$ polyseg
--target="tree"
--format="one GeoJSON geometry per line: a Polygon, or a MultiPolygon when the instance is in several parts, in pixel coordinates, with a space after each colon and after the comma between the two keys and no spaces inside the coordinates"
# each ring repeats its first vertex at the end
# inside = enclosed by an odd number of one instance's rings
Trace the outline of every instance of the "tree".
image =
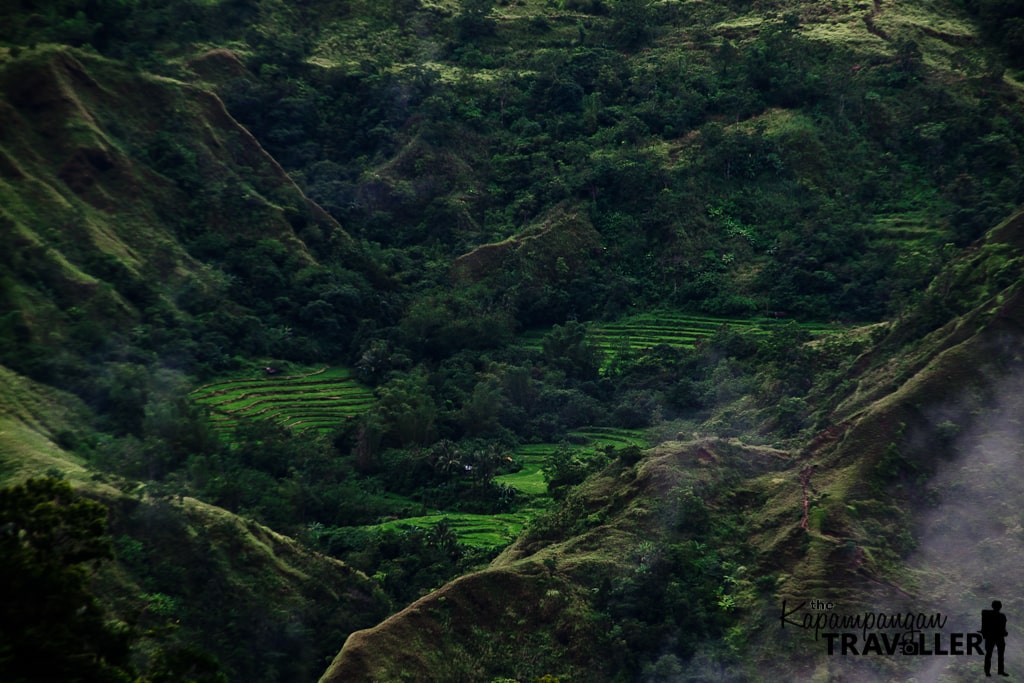
{"type": "Polygon", "coordinates": [[[496,26],[494,20],[489,17],[494,5],[494,0],[462,0],[460,13],[456,19],[457,34],[459,42],[468,42],[479,36],[493,35],[496,26]]]}
{"type": "Polygon", "coordinates": [[[220,669],[219,663],[210,655],[197,649],[186,646],[163,650],[158,655],[155,662],[151,667],[146,677],[147,683],[180,683],[184,681],[191,683],[228,683],[228,678],[220,669]]]}
{"type": "Polygon", "coordinates": [[[543,477],[548,486],[548,492],[556,500],[564,499],[572,487],[582,482],[591,474],[607,464],[608,460],[607,455],[601,452],[594,452],[586,453],[580,450],[571,448],[563,442],[553,452],[546,456],[541,469],[543,477]]]}
{"type": "Polygon", "coordinates": [[[441,479],[446,481],[450,479],[455,472],[462,466],[462,454],[455,443],[448,439],[443,439],[431,447],[429,457],[431,465],[435,472],[441,479]]]}
{"type": "Polygon", "coordinates": [[[597,378],[602,360],[602,352],[588,336],[586,326],[576,321],[569,321],[563,326],[555,325],[542,341],[543,355],[547,363],[564,371],[568,376],[586,380],[597,378]]]}
{"type": "Polygon", "coordinates": [[[437,405],[431,396],[425,372],[405,377],[393,379],[377,388],[379,416],[383,426],[384,437],[392,444],[406,447],[426,444],[431,441],[436,430],[435,424],[438,413],[437,405]]]}
{"type": "Polygon", "coordinates": [[[654,11],[654,3],[650,0],[617,0],[611,7],[612,26],[611,31],[615,42],[624,48],[630,49],[636,47],[650,38],[652,34],[655,22],[654,11]]]}
{"type": "Polygon", "coordinates": [[[88,587],[88,566],[113,557],[111,544],[106,534],[107,510],[102,504],[77,496],[68,483],[51,478],[38,478],[0,490],[0,639],[0,679],[7,681],[37,680],[127,682],[133,679],[128,657],[130,642],[126,628],[111,624],[88,587]]]}
{"type": "Polygon", "coordinates": [[[468,454],[465,459],[468,470],[476,486],[482,489],[489,486],[503,459],[507,457],[506,453],[494,444],[489,444],[483,447],[475,449],[468,454]]]}
{"type": "Polygon", "coordinates": [[[480,436],[492,434],[499,429],[499,416],[503,410],[505,401],[498,380],[493,377],[488,377],[474,386],[473,391],[462,407],[460,420],[467,434],[480,436]]]}

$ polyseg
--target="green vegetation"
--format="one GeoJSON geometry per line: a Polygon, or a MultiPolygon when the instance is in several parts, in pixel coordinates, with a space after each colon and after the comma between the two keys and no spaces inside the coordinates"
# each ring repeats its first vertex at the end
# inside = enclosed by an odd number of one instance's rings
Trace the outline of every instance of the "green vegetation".
{"type": "Polygon", "coordinates": [[[460,513],[442,513],[385,522],[372,528],[383,531],[400,531],[410,529],[423,529],[439,535],[447,531],[437,531],[438,527],[451,530],[459,543],[473,549],[492,550],[501,550],[517,537],[530,516],[528,512],[514,514],[504,513],[487,515],[460,513]]]}
{"type": "Polygon", "coordinates": [[[89,567],[114,556],[105,531],[107,511],[101,504],[76,496],[69,485],[53,479],[30,479],[21,485],[0,489],[0,577],[7,593],[0,617],[3,644],[0,650],[0,671],[6,681],[42,679],[132,681],[128,636],[125,626],[109,623],[106,613],[88,589],[89,567]]]}
{"type": "Polygon", "coordinates": [[[223,434],[239,421],[256,419],[272,421],[295,430],[334,431],[345,421],[365,412],[372,404],[372,393],[358,384],[345,368],[326,368],[300,375],[280,377],[276,368],[264,369],[268,377],[257,379],[222,380],[204,385],[190,394],[191,400],[210,409],[214,429],[223,434]]]}
{"type": "Polygon", "coordinates": [[[542,496],[548,494],[551,483],[558,477],[554,474],[561,466],[573,468],[573,461],[587,460],[605,463],[613,457],[629,457],[647,442],[641,431],[614,428],[577,429],[567,435],[567,440],[559,444],[524,444],[514,449],[512,456],[519,469],[515,472],[494,477],[497,483],[513,487],[527,496],[542,496]]]}
{"type": "MultiPolygon", "coordinates": [[[[745,331],[758,331],[766,333],[773,328],[785,325],[787,321],[773,318],[720,318],[689,314],[677,311],[660,310],[626,316],[613,322],[596,322],[588,326],[586,330],[595,349],[601,354],[605,368],[619,355],[627,357],[638,352],[649,351],[660,345],[683,349],[694,349],[703,341],[707,341],[723,328],[745,331]]],[[[522,335],[525,348],[542,349],[542,343],[547,331],[534,330],[522,335]]],[[[830,324],[808,322],[797,324],[797,328],[817,333],[823,333],[836,327],[830,324]]]]}
{"type": "MultiPolygon", "coordinates": [[[[84,612],[39,613],[40,646],[75,654],[69,629],[93,629],[80,655],[116,678],[163,680],[314,680],[349,635],[400,611],[377,630],[353,635],[335,666],[337,680],[623,680],[844,678],[814,657],[771,665],[771,654],[794,649],[763,628],[775,600],[828,586],[852,604],[875,589],[926,596],[912,570],[917,517],[956,485],[929,487],[986,409],[1009,415],[984,380],[1017,370],[1013,340],[1019,329],[1024,139],[1021,11],[1005,0],[867,3],[652,2],[648,0],[459,0],[332,3],[321,0],[60,0],[0,6],[0,290],[0,476],[10,485],[50,472],[109,507],[113,543],[91,528],[97,572],[19,541],[9,549],[64,606],[78,600],[84,612]],[[418,613],[401,607],[437,589],[418,613]]],[[[62,486],[31,480],[50,519],[79,504],[85,523],[100,511],[62,486]]],[[[22,664],[22,643],[0,650],[0,665],[22,664]]]]}
{"type": "Polygon", "coordinates": [[[119,569],[99,575],[97,589],[134,625],[139,638],[133,656],[146,671],[171,669],[164,680],[187,680],[204,672],[203,662],[213,661],[228,680],[313,680],[349,632],[375,624],[391,610],[391,602],[375,582],[344,564],[316,552],[257,523],[192,499],[137,498],[125,496],[111,500],[110,530],[119,569]],[[278,662],[272,670],[267,668],[267,660],[278,662]],[[195,673],[189,674],[190,657],[195,673]]]}
{"type": "Polygon", "coordinates": [[[517,472],[496,476],[495,482],[513,487],[524,494],[532,496],[545,495],[547,491],[547,483],[543,475],[542,468],[544,462],[558,446],[551,444],[530,444],[517,447],[513,453],[513,458],[520,464],[520,468],[517,472]]]}

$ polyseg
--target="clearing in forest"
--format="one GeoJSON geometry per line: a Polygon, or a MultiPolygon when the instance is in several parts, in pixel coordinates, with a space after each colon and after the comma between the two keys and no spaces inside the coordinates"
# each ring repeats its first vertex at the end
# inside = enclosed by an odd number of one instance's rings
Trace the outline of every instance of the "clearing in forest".
{"type": "Polygon", "coordinates": [[[368,410],[374,399],[372,390],[358,383],[347,368],[332,367],[294,375],[269,374],[259,377],[227,379],[204,385],[191,393],[192,399],[210,410],[214,428],[223,434],[228,434],[241,422],[247,420],[272,420],[286,427],[300,431],[332,431],[346,421],[368,410]]]}
{"type": "MultiPolygon", "coordinates": [[[[542,470],[547,458],[563,444],[549,443],[522,444],[513,451],[513,457],[522,464],[522,468],[517,472],[496,476],[493,481],[516,488],[521,494],[531,496],[547,496],[547,486],[542,470]]],[[[601,450],[609,446],[620,449],[633,445],[644,449],[649,445],[642,430],[634,430],[609,427],[587,427],[571,432],[565,442],[570,448],[588,451],[601,450]]]]}

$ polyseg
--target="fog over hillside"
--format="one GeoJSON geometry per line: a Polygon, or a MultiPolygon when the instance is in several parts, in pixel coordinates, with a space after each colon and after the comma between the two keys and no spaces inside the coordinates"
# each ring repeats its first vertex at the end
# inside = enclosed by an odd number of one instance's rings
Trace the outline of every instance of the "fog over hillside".
{"type": "MultiPolygon", "coordinates": [[[[1012,673],[1024,671],[1024,575],[1021,570],[1024,542],[1022,533],[1024,486],[1020,471],[1024,460],[1024,372],[1017,368],[1011,375],[991,378],[991,396],[967,396],[957,405],[939,411],[939,415],[953,423],[967,426],[955,436],[955,458],[941,466],[939,473],[926,484],[935,506],[920,516],[915,535],[918,547],[907,563],[919,573],[921,593],[930,596],[935,608],[950,616],[951,630],[979,631],[981,609],[988,609],[993,600],[1001,600],[1007,619],[1006,669],[1012,673]]],[[[940,681],[944,668],[934,661],[917,676],[921,681],[940,681]]],[[[970,664],[953,669],[962,676],[981,670],[977,658],[970,664]]],[[[1007,354],[1019,360],[1019,340],[1007,338],[1007,354]]]]}
{"type": "Polygon", "coordinates": [[[999,598],[1009,619],[1008,668],[1024,676],[1023,514],[1024,402],[1024,5],[1002,0],[758,0],[302,0],[14,0],[0,3],[0,320],[0,585],[20,586],[0,613],[0,679],[61,680],[85,661],[98,679],[119,683],[458,681],[509,683],[732,681],[968,682],[980,673],[979,655],[904,655],[896,640],[863,642],[871,629],[818,637],[781,607],[802,604],[807,615],[943,615],[940,637],[978,631],[981,610],[999,598]],[[869,654],[827,654],[829,641],[869,654]]]}

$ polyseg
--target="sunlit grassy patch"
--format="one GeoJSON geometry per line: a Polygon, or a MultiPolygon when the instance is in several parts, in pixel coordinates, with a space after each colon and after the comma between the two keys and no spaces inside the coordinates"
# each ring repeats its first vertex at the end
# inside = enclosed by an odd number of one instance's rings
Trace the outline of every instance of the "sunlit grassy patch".
{"type": "Polygon", "coordinates": [[[553,444],[527,444],[519,447],[514,451],[513,456],[522,463],[522,467],[518,472],[496,476],[495,482],[513,487],[526,495],[545,495],[547,491],[547,484],[543,477],[542,468],[545,458],[557,447],[553,444]]]}
{"type": "Polygon", "coordinates": [[[365,528],[371,529],[399,531],[417,529],[429,530],[446,519],[459,543],[470,547],[482,549],[494,549],[504,547],[515,539],[532,516],[532,512],[522,512],[498,514],[440,513],[389,521],[365,528]]]}
{"type": "Polygon", "coordinates": [[[372,391],[358,383],[347,368],[333,367],[298,375],[282,376],[271,374],[264,377],[236,378],[210,383],[195,390],[191,395],[196,402],[209,408],[214,427],[228,433],[244,420],[271,420],[293,429],[327,431],[335,429],[345,421],[368,410],[374,399],[372,391]]]}

